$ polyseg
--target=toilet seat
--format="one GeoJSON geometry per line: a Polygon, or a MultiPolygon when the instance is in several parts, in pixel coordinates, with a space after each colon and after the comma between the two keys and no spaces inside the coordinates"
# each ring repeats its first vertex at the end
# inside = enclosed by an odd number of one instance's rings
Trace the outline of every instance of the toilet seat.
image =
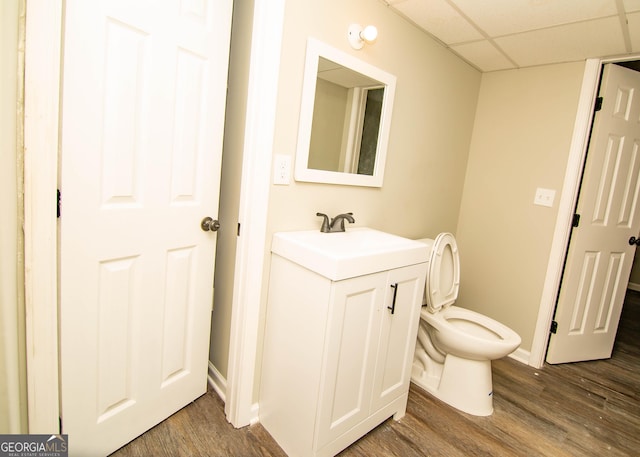
{"type": "Polygon", "coordinates": [[[485,315],[454,305],[450,305],[436,314],[423,309],[421,313],[421,319],[438,332],[436,346],[445,345],[441,352],[472,360],[494,360],[512,352],[521,344],[521,338],[517,333],[503,324],[485,315]]]}
{"type": "Polygon", "coordinates": [[[454,237],[451,233],[440,233],[436,238],[433,244],[430,256],[430,261],[425,289],[427,309],[432,313],[438,312],[441,308],[446,307],[455,302],[458,296],[460,279],[460,264],[458,250],[456,241],[454,237]]]}

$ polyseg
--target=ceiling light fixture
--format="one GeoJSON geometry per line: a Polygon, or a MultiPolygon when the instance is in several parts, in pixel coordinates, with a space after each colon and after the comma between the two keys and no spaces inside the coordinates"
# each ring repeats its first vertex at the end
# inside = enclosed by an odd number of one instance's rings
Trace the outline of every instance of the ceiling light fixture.
{"type": "Polygon", "coordinates": [[[377,28],[373,25],[369,25],[364,28],[358,24],[351,24],[348,29],[348,39],[350,44],[353,48],[357,50],[362,49],[365,43],[370,44],[374,43],[377,37],[378,33],[377,28]]]}

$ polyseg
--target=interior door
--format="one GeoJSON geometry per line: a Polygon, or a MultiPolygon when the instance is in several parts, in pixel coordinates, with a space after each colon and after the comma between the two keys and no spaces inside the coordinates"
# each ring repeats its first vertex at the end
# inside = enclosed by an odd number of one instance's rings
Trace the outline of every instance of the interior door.
{"type": "Polygon", "coordinates": [[[629,239],[639,236],[640,216],[638,209],[640,162],[640,73],[612,64],[607,64],[604,69],[600,93],[603,98],[601,110],[596,113],[577,209],[580,219],[578,227],[574,228],[567,256],[565,271],[554,319],[557,324],[556,333],[551,335],[546,360],[551,364],[607,358],[611,355],[636,247],[629,239]]]}
{"type": "Polygon", "coordinates": [[[216,233],[200,228],[203,218],[217,216],[232,0],[201,1],[195,0],[66,0],[61,133],[60,295],[61,403],[63,433],[69,434],[70,456],[105,456],[206,392],[216,233]]]}

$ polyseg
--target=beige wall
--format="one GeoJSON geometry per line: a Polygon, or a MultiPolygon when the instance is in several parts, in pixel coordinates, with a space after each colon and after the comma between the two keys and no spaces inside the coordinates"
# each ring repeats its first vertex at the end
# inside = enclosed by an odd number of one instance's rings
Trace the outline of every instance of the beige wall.
{"type": "Polygon", "coordinates": [[[214,304],[212,319],[209,360],[226,380],[227,379],[235,263],[237,240],[237,230],[241,180],[248,79],[253,16],[253,1],[244,1],[234,3],[225,128],[224,136],[219,217],[221,227],[218,233],[214,287],[214,304]]]}
{"type": "Polygon", "coordinates": [[[268,240],[275,231],[320,228],[320,219],[314,215],[318,210],[331,215],[353,210],[357,226],[368,226],[409,237],[417,238],[456,228],[480,77],[479,73],[376,0],[299,0],[286,5],[274,150],[279,154],[295,155],[306,42],[308,37],[314,37],[395,75],[397,84],[384,184],[382,189],[294,182],[287,186],[271,186],[268,240]],[[348,26],[354,22],[377,25],[380,36],[375,44],[356,52],[349,45],[346,38],[348,26]]]}
{"type": "Polygon", "coordinates": [[[0,4],[0,84],[0,289],[0,434],[17,433],[25,432],[27,419],[26,408],[26,378],[24,336],[24,314],[23,295],[20,285],[23,277],[21,272],[22,262],[21,249],[22,243],[19,228],[20,213],[19,208],[19,189],[21,185],[19,160],[23,157],[18,153],[21,137],[18,133],[21,123],[19,119],[21,96],[19,74],[21,74],[20,64],[23,55],[18,52],[20,13],[25,4],[20,0],[2,0],[0,4]]]}
{"type": "Polygon", "coordinates": [[[562,188],[585,63],[579,62],[489,73],[483,74],[457,231],[461,262],[461,290],[458,304],[485,314],[509,326],[522,336],[522,349],[529,351],[532,343],[558,208],[559,194],[562,188]],[[536,187],[556,189],[556,198],[552,208],[532,205],[536,187]]]}
{"type": "MultiPolygon", "coordinates": [[[[269,272],[269,247],[273,232],[306,229],[319,229],[321,220],[314,215],[319,211],[333,216],[342,212],[353,211],[357,226],[367,226],[411,238],[433,236],[442,231],[454,231],[456,227],[481,74],[376,0],[298,0],[286,3],[274,148],[274,153],[295,155],[306,43],[308,37],[313,37],[395,75],[397,83],[383,188],[370,188],[293,182],[288,186],[271,185],[269,202],[267,240],[263,282],[262,311],[266,310],[266,295],[269,272]],[[353,22],[377,25],[379,32],[378,42],[359,51],[352,50],[347,41],[347,28],[353,22]]],[[[256,371],[259,379],[261,351],[259,346],[256,371]]]]}

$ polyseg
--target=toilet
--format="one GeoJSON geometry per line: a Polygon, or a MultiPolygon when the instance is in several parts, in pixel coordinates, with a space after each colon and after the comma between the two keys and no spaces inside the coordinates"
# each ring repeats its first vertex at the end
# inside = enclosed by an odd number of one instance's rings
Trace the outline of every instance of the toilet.
{"type": "Polygon", "coordinates": [[[460,264],[456,240],[451,233],[441,233],[434,239],[417,240],[428,245],[431,249],[417,343],[412,370],[411,381],[437,398],[462,411],[476,416],[487,416],[493,414],[493,398],[491,360],[501,358],[513,352],[521,343],[521,337],[508,327],[482,314],[453,305],[457,298],[460,280],[460,264]]]}

